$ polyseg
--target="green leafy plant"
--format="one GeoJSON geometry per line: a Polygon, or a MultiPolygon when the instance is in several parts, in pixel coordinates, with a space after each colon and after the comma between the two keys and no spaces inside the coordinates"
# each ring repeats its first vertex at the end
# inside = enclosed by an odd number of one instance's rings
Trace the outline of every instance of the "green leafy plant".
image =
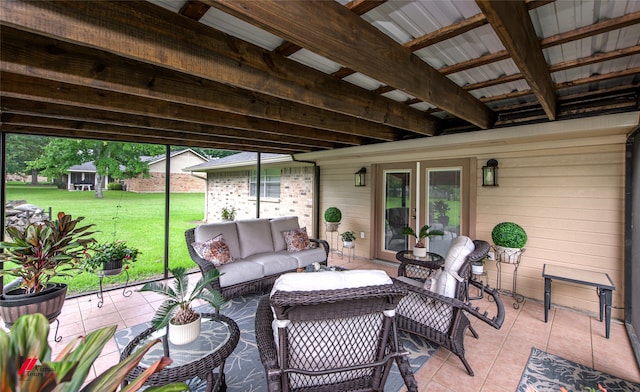
{"type": "Polygon", "coordinates": [[[437,214],[436,219],[438,219],[441,217],[448,216],[447,213],[449,212],[450,208],[449,204],[442,200],[437,200],[433,202],[433,208],[435,213],[437,214]]]}
{"type": "Polygon", "coordinates": [[[502,222],[493,227],[491,235],[495,245],[507,248],[515,248],[519,249],[524,247],[528,239],[525,230],[517,224],[512,222],[502,222]]]}
{"type": "Polygon", "coordinates": [[[427,237],[436,236],[440,236],[444,235],[444,232],[440,230],[430,230],[430,225],[423,225],[417,234],[412,227],[406,226],[402,229],[401,234],[404,235],[408,235],[412,236],[416,238],[416,242],[415,247],[422,248],[426,247],[424,241],[427,237]]]}
{"type": "Polygon", "coordinates": [[[231,221],[235,220],[236,209],[232,206],[226,206],[221,209],[221,219],[231,221]]]}
{"type": "Polygon", "coordinates": [[[103,268],[104,264],[116,260],[122,260],[123,268],[128,269],[130,264],[136,262],[137,258],[140,253],[138,249],[127,245],[126,241],[122,240],[117,240],[117,241],[102,243],[99,244],[95,243],[89,246],[83,266],[85,270],[92,273],[103,268]]]}
{"type": "Polygon", "coordinates": [[[14,227],[9,227],[5,230],[14,242],[0,242],[0,249],[4,249],[1,260],[14,263],[18,266],[11,268],[0,270],[0,275],[8,275],[22,278],[21,288],[25,289],[25,293],[34,293],[42,291],[54,276],[71,276],[70,272],[78,270],[85,258],[86,251],[89,245],[96,241],[91,237],[95,232],[89,231],[93,224],[80,227],[79,223],[84,217],[73,219],[71,215],[67,215],[63,212],[59,212],[56,221],[49,221],[29,224],[23,231],[14,227]]]}
{"type": "Polygon", "coordinates": [[[341,210],[336,207],[330,207],[325,210],[324,215],[325,222],[332,223],[336,223],[341,221],[342,215],[341,210]]]}
{"type": "Polygon", "coordinates": [[[353,231],[346,231],[340,234],[341,239],[344,241],[355,241],[356,239],[355,232],[353,231]]]}
{"type": "Polygon", "coordinates": [[[152,320],[152,324],[154,328],[159,329],[166,326],[170,322],[176,325],[183,325],[197,320],[200,315],[194,311],[191,305],[194,300],[199,299],[205,301],[218,311],[225,302],[224,297],[216,290],[211,291],[207,287],[210,283],[219,278],[220,274],[217,269],[210,270],[199,279],[192,290],[189,290],[188,277],[186,273],[186,269],[181,267],[170,270],[174,277],[172,285],[162,282],[150,282],[145,284],[140,290],[158,293],[167,297],[156,312],[152,320]]]}
{"type": "MultiPolygon", "coordinates": [[[[0,329],[0,384],[2,390],[38,392],[52,391],[63,392],[105,392],[116,391],[125,378],[154,344],[159,343],[160,339],[150,341],[130,356],[105,371],[88,383],[85,382],[93,364],[106,344],[111,340],[116,330],[116,325],[99,329],[90,333],[85,337],[78,337],[67,345],[53,361],[51,357],[51,349],[47,341],[50,326],[48,321],[44,315],[37,313],[20,317],[13,325],[9,334],[0,329]]],[[[152,373],[161,370],[172,362],[170,358],[162,357],[134,380],[129,383],[122,391],[137,391],[152,373]]],[[[182,383],[175,383],[164,386],[145,389],[152,392],[189,391],[188,387],[182,383]]]]}

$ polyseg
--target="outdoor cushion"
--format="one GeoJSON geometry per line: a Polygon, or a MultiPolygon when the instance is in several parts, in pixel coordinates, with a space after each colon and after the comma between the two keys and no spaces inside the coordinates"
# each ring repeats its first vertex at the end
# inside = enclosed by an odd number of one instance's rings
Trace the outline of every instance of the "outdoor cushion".
{"type": "Polygon", "coordinates": [[[269,220],[265,219],[253,219],[234,222],[237,226],[238,236],[241,245],[240,248],[240,257],[243,259],[254,254],[268,252],[273,252],[274,250],[269,220]]]}
{"type": "Polygon", "coordinates": [[[275,282],[271,294],[279,290],[286,291],[305,291],[328,290],[351,288],[378,285],[392,284],[392,281],[385,271],[379,270],[348,270],[346,271],[328,271],[308,273],[289,273],[281,275],[275,282]]]}
{"type": "Polygon", "coordinates": [[[287,245],[287,252],[298,252],[302,250],[309,249],[311,244],[305,227],[294,230],[283,232],[284,238],[287,245]]]}
{"type": "Polygon", "coordinates": [[[263,278],[263,266],[257,263],[241,260],[237,260],[232,263],[221,265],[218,269],[221,274],[219,278],[220,287],[226,287],[254,280],[263,278]]]}
{"type": "Polygon", "coordinates": [[[298,216],[291,216],[289,217],[274,218],[270,220],[271,232],[273,241],[274,249],[277,252],[282,251],[287,249],[287,245],[284,238],[283,232],[288,231],[299,229],[298,216]]]}
{"type": "Polygon", "coordinates": [[[231,256],[235,259],[240,258],[240,244],[238,240],[238,234],[235,222],[216,222],[218,223],[203,224],[196,227],[194,231],[194,238],[196,242],[205,242],[220,234],[222,234],[226,243],[229,248],[231,256]]]}
{"type": "Polygon", "coordinates": [[[268,253],[261,253],[250,256],[243,260],[254,262],[263,266],[263,275],[272,275],[294,270],[298,268],[298,263],[296,259],[287,254],[270,252],[268,253]]]}
{"type": "Polygon", "coordinates": [[[460,268],[463,264],[466,258],[475,248],[473,242],[469,237],[463,236],[459,236],[454,239],[445,259],[444,269],[434,281],[432,290],[437,293],[449,297],[455,297],[458,282],[462,279],[457,273],[460,268]]]}
{"type": "Polygon", "coordinates": [[[326,256],[324,248],[320,247],[315,247],[317,248],[312,248],[303,250],[296,252],[288,252],[285,250],[277,253],[283,253],[288,255],[288,256],[296,259],[298,264],[297,267],[299,268],[303,268],[311,264],[320,260],[323,260],[326,256]]]}
{"type": "Polygon", "coordinates": [[[218,266],[229,263],[234,261],[230,253],[229,247],[226,243],[222,234],[221,234],[205,242],[193,242],[192,245],[195,250],[201,258],[210,261],[216,266],[218,266]]]}

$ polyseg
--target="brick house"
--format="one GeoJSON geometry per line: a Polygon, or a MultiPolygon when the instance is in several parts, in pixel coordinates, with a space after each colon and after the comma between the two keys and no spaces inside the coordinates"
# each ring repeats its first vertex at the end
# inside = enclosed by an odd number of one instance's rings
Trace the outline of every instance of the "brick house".
{"type": "MultiPolygon", "coordinates": [[[[309,234],[313,236],[314,218],[313,214],[315,182],[317,178],[314,167],[308,163],[294,162],[289,155],[263,153],[260,157],[261,166],[260,187],[260,217],[272,217],[298,215],[301,226],[306,226],[309,234]]],[[[206,173],[205,222],[212,222],[221,220],[220,214],[223,207],[232,207],[236,209],[236,219],[256,218],[256,206],[258,199],[256,193],[257,175],[257,153],[243,152],[183,169],[189,171],[206,173]]]]}
{"type": "MultiPolygon", "coordinates": [[[[177,151],[170,153],[170,186],[171,192],[178,193],[205,192],[205,176],[186,172],[183,169],[187,167],[197,165],[207,161],[207,159],[191,149],[177,151]]],[[[138,193],[157,192],[163,192],[165,189],[166,154],[154,156],[142,156],[141,160],[148,163],[150,178],[143,178],[141,174],[135,178],[125,180],[125,190],[138,193]]]]}

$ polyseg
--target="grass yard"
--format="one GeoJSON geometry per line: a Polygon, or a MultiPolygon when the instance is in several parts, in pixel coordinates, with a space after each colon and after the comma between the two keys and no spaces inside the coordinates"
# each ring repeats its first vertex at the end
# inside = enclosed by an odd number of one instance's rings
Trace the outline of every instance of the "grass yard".
{"type": "MultiPolygon", "coordinates": [[[[84,216],[83,224],[95,224],[94,229],[99,232],[94,236],[99,242],[122,239],[132,246],[137,247],[141,252],[136,263],[132,265],[129,271],[131,280],[142,280],[162,275],[164,264],[164,227],[165,195],[161,193],[151,193],[143,194],[120,191],[104,191],[104,199],[95,198],[95,191],[74,191],[60,190],[52,186],[36,186],[9,183],[6,188],[7,200],[24,200],[28,203],[37,205],[47,211],[51,207],[54,218],[60,210],[75,217],[84,216]]],[[[170,196],[169,267],[183,266],[189,269],[197,267],[189,257],[184,238],[184,231],[200,222],[204,214],[204,193],[177,193],[170,196]]],[[[69,291],[75,293],[98,289],[98,276],[85,272],[69,278],[58,278],[54,280],[69,284],[69,291]]],[[[124,283],[126,274],[112,277],[105,277],[103,284],[108,285],[124,283]]],[[[6,277],[5,284],[13,278],[6,277]]]]}

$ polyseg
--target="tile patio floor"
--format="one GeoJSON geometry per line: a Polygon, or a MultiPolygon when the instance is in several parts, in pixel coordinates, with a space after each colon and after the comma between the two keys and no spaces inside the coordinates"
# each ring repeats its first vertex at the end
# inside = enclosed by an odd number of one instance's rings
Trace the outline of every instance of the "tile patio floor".
{"type": "MultiPolygon", "coordinates": [[[[640,382],[640,373],[624,325],[616,320],[611,321],[611,339],[604,338],[604,326],[594,316],[554,307],[550,311],[548,323],[544,323],[543,304],[527,299],[518,310],[512,308],[510,297],[505,299],[506,319],[501,329],[496,330],[472,317],[472,321],[481,338],[477,341],[470,336],[465,339],[466,356],[475,372],[475,377],[470,377],[457,357],[442,348],[415,374],[421,391],[454,391],[511,392],[516,389],[532,346],[593,368],[636,382],[640,382]]],[[[105,292],[105,305],[98,310],[96,295],[69,299],[63,308],[59,334],[64,337],[60,343],[54,343],[52,330],[50,342],[55,353],[71,341],[71,337],[83,334],[96,328],[117,324],[119,329],[132,326],[150,319],[163,299],[154,294],[135,292],[135,286],[132,296],[124,299],[121,290],[105,292]]],[[[393,277],[397,268],[386,263],[357,259],[349,260],[332,253],[329,265],[343,265],[349,268],[384,269],[393,277]]],[[[119,355],[115,344],[112,340],[104,349],[102,355],[94,365],[94,371],[100,372],[119,361],[119,355]]],[[[492,306],[485,300],[478,300],[478,306],[492,306]]]]}

